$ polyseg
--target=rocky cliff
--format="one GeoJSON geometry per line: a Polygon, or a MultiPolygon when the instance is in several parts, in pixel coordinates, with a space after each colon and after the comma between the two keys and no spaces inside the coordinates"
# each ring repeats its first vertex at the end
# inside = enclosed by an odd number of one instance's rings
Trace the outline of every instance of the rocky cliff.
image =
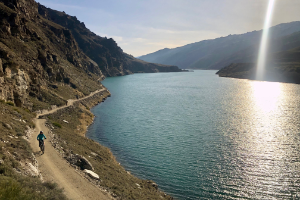
{"type": "Polygon", "coordinates": [[[112,38],[108,38],[99,36],[87,29],[84,23],[79,21],[76,17],[70,16],[63,12],[56,11],[39,4],[39,12],[43,17],[60,25],[70,30],[75,39],[78,44],[80,49],[93,60],[96,62],[105,76],[116,76],[129,74],[133,73],[144,72],[149,72],[172,71],[172,72],[181,71],[175,66],[169,66],[163,65],[144,62],[129,55],[123,52],[123,51],[112,38]]]}

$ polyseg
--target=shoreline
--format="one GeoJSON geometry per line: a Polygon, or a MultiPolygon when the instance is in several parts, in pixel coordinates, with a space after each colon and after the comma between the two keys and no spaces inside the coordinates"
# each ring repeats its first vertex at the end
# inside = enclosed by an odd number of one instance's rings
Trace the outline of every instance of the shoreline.
{"type": "Polygon", "coordinates": [[[54,141],[52,145],[71,166],[77,170],[81,171],[72,160],[77,155],[84,156],[91,164],[95,168],[94,172],[100,177],[100,181],[89,180],[95,185],[109,192],[114,197],[120,197],[124,196],[128,198],[143,199],[174,199],[159,189],[157,184],[150,180],[144,180],[133,175],[129,172],[121,165],[108,147],[102,145],[98,142],[91,139],[86,136],[88,129],[94,122],[95,116],[91,111],[92,108],[103,102],[112,95],[111,94],[108,89],[104,87],[103,91],[95,94],[72,102],[72,104],[59,109],[48,114],[42,114],[41,117],[46,118],[52,132],[54,141]],[[63,127],[55,127],[54,123],[61,123],[63,127]],[[65,120],[69,123],[64,123],[65,120]]]}
{"type": "MultiPolygon", "coordinates": [[[[96,116],[94,114],[91,110],[93,108],[104,102],[108,97],[111,97],[111,94],[109,90],[105,87],[106,89],[109,93],[109,95],[105,97],[105,99],[101,101],[102,102],[96,104],[91,107],[89,111],[93,114],[93,118],[92,121],[86,128],[85,134],[83,136],[86,138],[90,139],[94,141],[93,139],[90,138],[86,136],[87,133],[89,128],[93,123],[94,125],[94,120],[96,116]]],[[[110,152],[113,156],[117,163],[117,159],[113,153],[110,148],[103,145],[96,141],[94,142],[98,143],[100,145],[105,147],[108,148],[110,152]]],[[[155,182],[151,181],[151,183],[154,187],[158,187],[158,186],[155,182]]],[[[138,178],[138,179],[142,179],[140,178],[135,175],[132,175],[138,178]]],[[[157,190],[159,190],[164,193],[166,193],[160,189],[157,190]]],[[[124,167],[121,165],[122,164],[118,162],[120,166],[124,167]]],[[[128,170],[127,173],[131,174],[130,170],[129,172],[128,170]]],[[[173,197],[170,198],[173,199],[173,197]]]]}

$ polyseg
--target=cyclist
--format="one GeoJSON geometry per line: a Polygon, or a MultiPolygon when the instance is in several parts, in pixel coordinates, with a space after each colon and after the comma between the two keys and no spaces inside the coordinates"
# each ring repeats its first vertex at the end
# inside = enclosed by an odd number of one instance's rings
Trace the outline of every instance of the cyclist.
{"type": "MultiPolygon", "coordinates": [[[[43,145],[44,147],[44,139],[47,139],[45,135],[44,136],[43,131],[40,131],[39,136],[38,134],[37,139],[39,142],[39,147],[41,148],[43,145]]],[[[40,150],[44,151],[42,149],[40,150]]]]}

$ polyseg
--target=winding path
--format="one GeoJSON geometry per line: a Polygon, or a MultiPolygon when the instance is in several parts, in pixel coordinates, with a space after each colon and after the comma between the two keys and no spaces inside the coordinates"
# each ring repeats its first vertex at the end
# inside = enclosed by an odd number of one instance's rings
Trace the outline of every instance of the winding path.
{"type": "Polygon", "coordinates": [[[64,193],[69,199],[78,200],[105,200],[114,199],[107,193],[106,193],[99,188],[95,186],[86,179],[65,161],[54,148],[48,140],[45,141],[45,154],[41,155],[36,138],[40,130],[46,133],[46,137],[49,130],[45,125],[46,119],[39,119],[39,117],[45,115],[53,113],[59,110],[73,105],[75,102],[83,100],[92,96],[98,93],[106,90],[107,89],[102,89],[96,91],[85,97],[78,99],[74,99],[68,100],[67,105],[56,108],[47,112],[43,112],[42,114],[38,114],[34,121],[36,125],[36,129],[35,133],[29,138],[31,147],[35,153],[39,164],[39,169],[42,175],[44,180],[57,183],[59,187],[64,189],[64,193]]]}

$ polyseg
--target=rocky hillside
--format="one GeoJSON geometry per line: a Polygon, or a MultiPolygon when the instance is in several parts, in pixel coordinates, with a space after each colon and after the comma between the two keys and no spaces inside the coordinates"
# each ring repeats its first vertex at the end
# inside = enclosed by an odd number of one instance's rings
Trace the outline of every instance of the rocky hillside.
{"type": "Polygon", "coordinates": [[[116,76],[129,74],[133,73],[144,72],[149,72],[172,71],[172,72],[181,71],[175,66],[169,66],[163,65],[144,62],[129,55],[123,52],[123,51],[112,38],[108,38],[99,36],[87,29],[84,23],[79,21],[76,17],[70,16],[63,12],[56,11],[39,4],[39,13],[45,18],[66,28],[70,30],[75,39],[78,44],[79,48],[88,56],[97,63],[99,67],[105,76],[116,76]]]}
{"type": "Polygon", "coordinates": [[[70,97],[81,96],[88,94],[101,86],[98,80],[104,78],[98,65],[82,52],[72,34],[71,31],[40,16],[38,12],[38,5],[34,0],[20,1],[12,1],[8,0],[0,2],[0,69],[0,99],[12,102],[20,107],[25,107],[30,110],[37,110],[44,103],[49,103],[55,105],[60,105],[65,104],[65,99],[70,97]],[[64,90],[70,91],[69,96],[65,96],[64,90]]]}
{"type": "Polygon", "coordinates": [[[181,71],[178,67],[161,65],[149,63],[136,59],[123,52],[113,39],[103,38],[94,34],[85,27],[84,23],[78,21],[76,17],[72,17],[62,12],[55,11],[38,4],[34,0],[24,1],[18,0],[14,1],[7,0],[0,2],[1,21],[0,19],[0,82],[1,86],[0,99],[13,102],[18,106],[24,106],[31,110],[34,103],[30,100],[43,102],[47,101],[59,106],[64,103],[63,91],[69,88],[73,96],[81,96],[87,94],[102,85],[97,81],[104,78],[104,76],[115,76],[129,74],[138,72],[181,71]]]}
{"type": "MultiPolygon", "coordinates": [[[[153,53],[144,56],[138,57],[141,59],[150,62],[165,64],[176,65],[183,69],[220,69],[234,62],[237,62],[235,58],[241,58],[241,56],[246,59],[250,52],[251,57],[254,53],[256,55],[259,47],[262,31],[254,31],[248,33],[237,35],[230,35],[226,37],[217,38],[212,40],[206,40],[186,45],[185,46],[172,49],[163,49],[153,53]],[[246,54],[241,55],[240,51],[246,54]]],[[[271,40],[276,40],[280,38],[291,34],[295,32],[300,31],[300,22],[292,22],[290,23],[280,24],[271,28],[270,29],[271,40]]],[[[241,61],[246,63],[246,60],[241,61]]]]}

